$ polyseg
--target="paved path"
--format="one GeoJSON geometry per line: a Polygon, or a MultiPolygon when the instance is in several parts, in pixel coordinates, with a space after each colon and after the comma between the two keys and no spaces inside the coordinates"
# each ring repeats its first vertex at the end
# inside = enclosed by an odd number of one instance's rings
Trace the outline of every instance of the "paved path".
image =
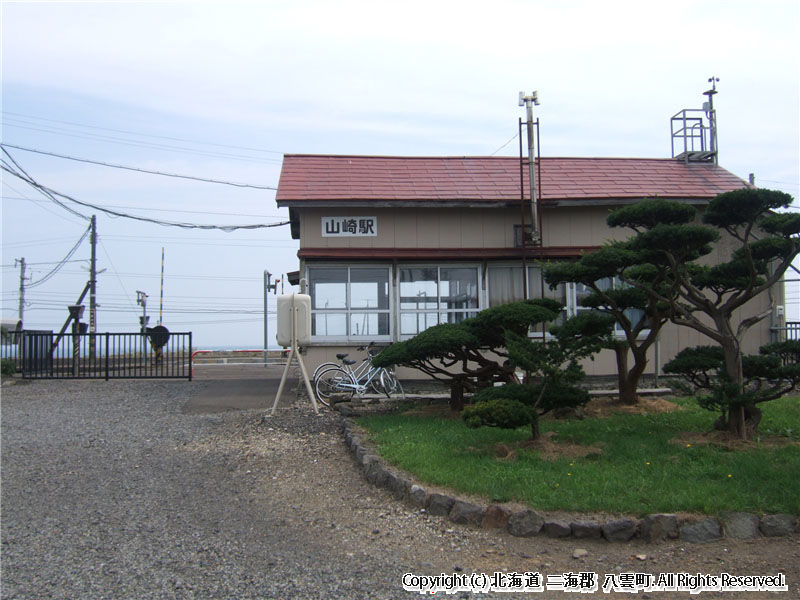
{"type": "MultiPolygon", "coordinates": [[[[190,414],[226,412],[236,410],[272,409],[284,368],[277,365],[215,365],[211,365],[196,365],[194,369],[193,381],[202,383],[188,399],[182,410],[190,414]]],[[[293,367],[289,373],[283,396],[283,403],[292,402],[293,390],[299,383],[293,367]]]]}

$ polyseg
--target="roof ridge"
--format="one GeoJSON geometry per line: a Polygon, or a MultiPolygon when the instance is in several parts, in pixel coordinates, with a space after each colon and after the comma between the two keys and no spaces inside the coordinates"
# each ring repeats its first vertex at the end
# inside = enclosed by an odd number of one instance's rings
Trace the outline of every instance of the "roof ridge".
{"type": "MultiPolygon", "coordinates": [[[[445,156],[423,155],[340,154],[312,153],[284,153],[284,158],[311,158],[334,159],[375,159],[400,161],[419,160],[439,160],[443,161],[452,160],[500,160],[504,161],[519,160],[519,156],[469,155],[449,155],[445,156]]],[[[598,161],[650,161],[673,162],[685,162],[681,159],[668,157],[643,157],[621,156],[570,156],[558,155],[556,156],[539,156],[536,160],[568,160],[581,161],[585,160],[598,161]]]]}

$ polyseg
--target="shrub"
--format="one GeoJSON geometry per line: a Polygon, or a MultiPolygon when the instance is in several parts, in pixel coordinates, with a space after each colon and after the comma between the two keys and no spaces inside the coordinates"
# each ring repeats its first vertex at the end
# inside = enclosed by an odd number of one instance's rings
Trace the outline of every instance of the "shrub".
{"type": "Polygon", "coordinates": [[[0,366],[0,374],[3,376],[13,376],[16,372],[16,367],[15,362],[11,359],[2,359],[0,366]]]}

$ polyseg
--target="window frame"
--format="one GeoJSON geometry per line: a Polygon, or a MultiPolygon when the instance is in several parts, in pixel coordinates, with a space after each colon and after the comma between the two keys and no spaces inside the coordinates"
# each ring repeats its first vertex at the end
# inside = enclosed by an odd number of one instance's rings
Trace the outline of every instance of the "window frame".
{"type": "MultiPolygon", "coordinates": [[[[578,299],[578,287],[584,284],[570,282],[568,285],[568,301],[567,305],[572,309],[567,315],[574,316],[583,311],[592,311],[596,309],[580,306],[578,299]]],[[[617,286],[624,284],[620,278],[616,276],[612,278],[606,278],[597,281],[609,280],[609,289],[617,289],[617,286]]],[[[620,323],[615,320],[614,327],[614,336],[617,338],[625,338],[626,334],[620,323]]],[[[638,334],[639,339],[649,334],[650,329],[646,326],[638,334]]],[[[644,312],[639,309],[628,309],[638,311],[642,313],[642,318],[645,318],[644,312]]],[[[593,291],[589,288],[591,293],[593,291]]]]}
{"type": "Polygon", "coordinates": [[[482,286],[482,265],[478,263],[468,263],[450,262],[448,263],[402,263],[397,265],[396,280],[396,338],[401,341],[412,338],[428,328],[444,322],[458,322],[463,319],[474,316],[486,308],[482,286]],[[415,309],[403,308],[402,291],[402,271],[415,269],[436,269],[436,308],[415,309]],[[443,308],[443,299],[441,287],[442,281],[441,273],[443,269],[467,269],[475,272],[475,307],[459,308],[443,308]],[[429,325],[415,333],[403,333],[403,315],[422,315],[427,316],[436,314],[436,322],[429,325]],[[442,320],[442,315],[462,315],[458,321],[442,320]]]}
{"type": "Polygon", "coordinates": [[[326,263],[320,264],[307,264],[305,270],[308,292],[312,297],[312,308],[311,312],[312,326],[312,332],[316,329],[314,325],[316,316],[325,314],[345,316],[345,335],[324,335],[317,333],[312,333],[312,344],[337,343],[362,344],[370,342],[391,342],[393,338],[394,323],[393,314],[394,310],[393,277],[392,265],[385,263],[372,263],[354,264],[326,263]],[[385,271],[387,288],[387,308],[353,307],[352,290],[353,283],[364,283],[359,281],[353,282],[352,271],[361,269],[372,269],[385,271]],[[314,308],[315,300],[312,293],[315,285],[311,275],[313,270],[345,270],[347,275],[345,286],[345,306],[341,308],[314,308]],[[363,335],[354,335],[352,331],[353,315],[385,315],[388,322],[388,330],[387,334],[363,335]]]}

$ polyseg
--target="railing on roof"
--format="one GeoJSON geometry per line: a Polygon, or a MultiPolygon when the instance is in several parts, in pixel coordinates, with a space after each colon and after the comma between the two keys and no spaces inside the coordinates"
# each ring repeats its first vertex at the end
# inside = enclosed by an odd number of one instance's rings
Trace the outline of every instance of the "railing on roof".
{"type": "Polygon", "coordinates": [[[671,118],[672,157],[687,162],[713,162],[716,155],[711,138],[713,132],[710,126],[706,124],[706,111],[702,109],[683,109],[671,118]]]}

